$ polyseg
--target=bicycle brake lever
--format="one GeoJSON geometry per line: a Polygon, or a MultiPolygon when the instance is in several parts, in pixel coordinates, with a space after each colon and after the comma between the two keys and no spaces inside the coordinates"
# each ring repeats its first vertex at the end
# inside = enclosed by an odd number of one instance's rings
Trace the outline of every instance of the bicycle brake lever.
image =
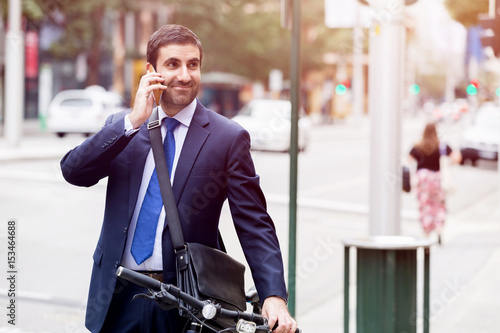
{"type": "Polygon", "coordinates": [[[153,296],[151,292],[147,294],[142,293],[134,295],[132,299],[133,302],[135,300],[141,298],[152,300],[155,300],[154,294],[153,296]]]}
{"type": "Polygon", "coordinates": [[[133,301],[140,298],[151,300],[156,302],[162,309],[167,311],[176,308],[178,304],[177,300],[170,295],[171,294],[160,292],[155,292],[151,290],[148,290],[150,291],[146,294],[143,293],[134,295],[132,299],[132,301],[133,301]]]}

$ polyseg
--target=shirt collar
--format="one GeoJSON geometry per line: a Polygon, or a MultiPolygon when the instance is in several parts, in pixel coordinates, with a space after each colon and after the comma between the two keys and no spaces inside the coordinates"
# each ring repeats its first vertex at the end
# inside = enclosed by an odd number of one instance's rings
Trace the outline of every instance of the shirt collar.
{"type": "MultiPolygon", "coordinates": [[[[186,127],[189,127],[193,117],[197,104],[197,99],[195,98],[190,104],[180,111],[173,117],[186,127]]],[[[162,110],[161,106],[159,106],[159,119],[161,124],[166,117],[167,117],[166,113],[162,110]]]]}

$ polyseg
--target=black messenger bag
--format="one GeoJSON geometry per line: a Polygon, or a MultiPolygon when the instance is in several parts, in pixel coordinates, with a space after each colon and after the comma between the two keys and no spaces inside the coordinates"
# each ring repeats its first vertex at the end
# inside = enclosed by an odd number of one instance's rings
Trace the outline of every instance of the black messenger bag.
{"type": "Polygon", "coordinates": [[[233,310],[246,311],[246,304],[244,286],[244,278],[245,266],[240,263],[222,251],[197,243],[186,243],[186,248],[176,252],[177,274],[178,287],[184,291],[198,299],[205,300],[212,299],[220,303],[223,308],[233,310]]]}

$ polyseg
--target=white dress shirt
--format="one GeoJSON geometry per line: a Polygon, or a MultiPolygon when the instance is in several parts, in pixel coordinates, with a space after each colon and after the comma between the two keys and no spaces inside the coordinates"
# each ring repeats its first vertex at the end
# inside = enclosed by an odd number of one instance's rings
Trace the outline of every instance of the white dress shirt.
{"type": "MultiPolygon", "coordinates": [[[[152,256],[138,266],[131,254],[131,247],[141,206],[155,166],[152,150],[150,148],[145,164],[138,196],[131,222],[128,231],[127,240],[122,258],[121,265],[134,270],[143,271],[162,271],[162,233],[164,228],[165,216],[165,211],[163,206],[160,214],[156,231],[156,235],[153,252],[152,256]]],[[[175,153],[171,175],[171,183],[173,183],[178,161],[197,103],[195,98],[192,103],[175,115],[174,118],[181,123],[173,132],[175,140],[175,153]]],[[[162,120],[167,117],[164,111],[158,106],[159,114],[159,119],[162,124],[161,128],[162,140],[166,137],[166,127],[162,120]]],[[[125,132],[128,135],[134,132],[127,114],[125,118],[125,132]]]]}

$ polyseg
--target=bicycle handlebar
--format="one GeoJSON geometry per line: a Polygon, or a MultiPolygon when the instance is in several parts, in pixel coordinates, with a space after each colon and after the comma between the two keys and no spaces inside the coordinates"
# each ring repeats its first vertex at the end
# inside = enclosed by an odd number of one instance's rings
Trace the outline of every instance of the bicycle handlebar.
{"type": "MultiPolygon", "coordinates": [[[[206,303],[195,298],[188,294],[183,292],[178,288],[170,284],[166,284],[147,276],[121,266],[116,271],[117,276],[121,277],[136,284],[145,288],[160,291],[164,290],[170,295],[180,299],[201,312],[206,303]]],[[[236,322],[240,319],[253,322],[257,325],[266,325],[268,320],[258,314],[225,309],[221,307],[219,317],[232,319],[236,322]]],[[[175,302],[176,300],[170,297],[168,297],[171,301],[175,302]]],[[[294,333],[299,333],[301,332],[299,328],[294,333]]],[[[176,302],[175,306],[178,306],[178,302],[176,302]]]]}
{"type": "Polygon", "coordinates": [[[142,274],[126,268],[120,265],[117,270],[116,275],[136,284],[142,287],[155,290],[161,290],[162,283],[159,281],[142,274]]]}

